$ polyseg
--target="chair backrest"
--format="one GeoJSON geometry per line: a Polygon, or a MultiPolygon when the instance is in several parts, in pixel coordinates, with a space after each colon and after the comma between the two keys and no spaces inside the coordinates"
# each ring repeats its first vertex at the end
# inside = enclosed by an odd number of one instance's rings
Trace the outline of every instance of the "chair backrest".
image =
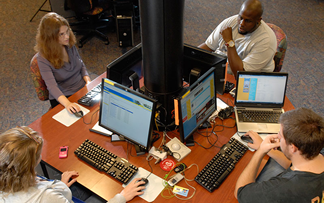
{"type": "Polygon", "coordinates": [[[104,9],[102,7],[95,4],[94,5],[92,0],[67,0],[66,2],[67,8],[69,8],[73,11],[74,11],[77,16],[88,15],[92,16],[97,15],[102,13],[104,9]]]}
{"type": "Polygon", "coordinates": [[[92,8],[92,0],[67,0],[66,3],[68,8],[69,8],[75,12],[77,14],[81,14],[91,10],[92,8]]]}
{"type": "Polygon", "coordinates": [[[277,39],[277,51],[274,57],[275,65],[274,73],[275,72],[279,72],[281,71],[283,62],[287,48],[287,39],[286,35],[281,28],[273,24],[269,23],[266,24],[274,31],[277,39]]]}
{"type": "Polygon", "coordinates": [[[42,78],[38,65],[37,58],[37,54],[35,54],[32,59],[30,64],[31,74],[31,75],[33,82],[37,95],[40,100],[45,101],[49,99],[49,93],[46,85],[44,80],[42,78]]]}

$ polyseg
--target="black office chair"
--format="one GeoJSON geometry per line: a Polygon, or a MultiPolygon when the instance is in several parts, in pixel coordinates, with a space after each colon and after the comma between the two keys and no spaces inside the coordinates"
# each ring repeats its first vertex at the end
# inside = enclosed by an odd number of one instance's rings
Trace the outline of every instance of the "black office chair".
{"type": "Polygon", "coordinates": [[[103,40],[106,45],[110,43],[107,35],[98,30],[102,29],[107,28],[113,24],[109,18],[102,18],[106,11],[110,9],[109,1],[105,1],[99,5],[98,0],[66,0],[66,8],[74,11],[77,18],[77,22],[70,22],[70,26],[71,26],[73,31],[77,33],[86,33],[78,42],[79,48],[82,48],[85,43],[95,36],[96,36],[103,40]]]}

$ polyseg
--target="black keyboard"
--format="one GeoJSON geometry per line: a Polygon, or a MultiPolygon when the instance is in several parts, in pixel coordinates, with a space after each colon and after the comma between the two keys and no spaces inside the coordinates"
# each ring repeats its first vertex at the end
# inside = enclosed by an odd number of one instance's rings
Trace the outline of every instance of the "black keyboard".
{"type": "Polygon", "coordinates": [[[251,122],[268,123],[278,123],[280,115],[282,114],[282,111],[265,111],[247,110],[239,110],[237,111],[238,115],[238,118],[240,122],[251,122]]]}
{"type": "Polygon", "coordinates": [[[216,155],[203,169],[195,178],[194,180],[210,192],[212,192],[220,186],[221,184],[234,168],[239,159],[244,155],[248,148],[241,143],[239,141],[232,137],[221,149],[216,155]]]}
{"type": "Polygon", "coordinates": [[[96,103],[99,102],[101,94],[101,83],[100,83],[92,89],[85,95],[78,100],[78,103],[86,106],[92,106],[96,103]]]}
{"type": "Polygon", "coordinates": [[[139,168],[129,163],[126,159],[119,157],[100,146],[91,141],[87,139],[74,151],[77,157],[86,162],[92,166],[100,171],[103,171],[117,180],[125,184],[135,175],[139,168]]]}

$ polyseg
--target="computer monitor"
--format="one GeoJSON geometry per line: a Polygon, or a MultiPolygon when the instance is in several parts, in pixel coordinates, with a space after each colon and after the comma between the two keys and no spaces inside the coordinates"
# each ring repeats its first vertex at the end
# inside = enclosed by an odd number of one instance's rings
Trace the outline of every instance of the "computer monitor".
{"type": "MultiPolygon", "coordinates": [[[[182,76],[184,81],[192,84],[202,75],[206,72],[213,66],[216,70],[216,78],[215,82],[217,87],[216,91],[219,95],[224,93],[225,84],[226,68],[227,57],[212,53],[194,46],[188,44],[184,44],[184,54],[182,76]],[[199,72],[199,76],[194,80],[190,80],[190,74],[193,69],[197,70],[199,72]]],[[[143,77],[142,68],[142,47],[141,43],[140,43],[118,58],[109,64],[107,66],[107,78],[108,78],[123,85],[128,87],[132,86],[129,76],[136,72],[139,78],[143,77]]]]}
{"type": "Polygon", "coordinates": [[[138,77],[141,78],[142,76],[142,54],[141,43],[140,43],[118,58],[109,64],[107,66],[107,78],[125,86],[128,87],[132,86],[131,80],[129,78],[133,73],[137,73],[138,77]]]}
{"type": "Polygon", "coordinates": [[[194,144],[191,141],[192,135],[196,129],[208,119],[217,108],[216,100],[217,98],[216,91],[216,86],[215,82],[216,78],[215,68],[212,67],[204,74],[193,84],[182,93],[175,101],[175,106],[178,106],[175,110],[178,115],[175,116],[179,118],[179,126],[180,140],[188,145],[194,144]]]}
{"type": "Polygon", "coordinates": [[[151,146],[151,140],[152,136],[155,112],[157,101],[142,94],[108,79],[104,78],[102,80],[102,91],[100,107],[99,121],[99,125],[121,136],[128,141],[132,142],[137,148],[137,153],[146,152],[151,146]]]}
{"type": "Polygon", "coordinates": [[[193,84],[197,78],[207,72],[211,67],[215,67],[215,76],[216,92],[221,95],[224,93],[226,78],[226,67],[227,57],[214,53],[210,52],[194,46],[188,44],[184,44],[184,51],[183,74],[183,79],[187,82],[193,84]],[[192,70],[195,70],[195,74],[198,74],[198,77],[190,77],[192,70]]]}

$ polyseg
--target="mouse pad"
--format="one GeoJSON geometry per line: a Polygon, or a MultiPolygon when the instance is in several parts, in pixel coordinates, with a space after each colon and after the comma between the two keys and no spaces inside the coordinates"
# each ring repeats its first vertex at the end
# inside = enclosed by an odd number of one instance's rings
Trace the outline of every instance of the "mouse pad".
{"type": "MultiPolygon", "coordinates": [[[[152,173],[148,178],[149,181],[147,185],[145,190],[143,190],[145,193],[139,196],[140,197],[148,202],[153,202],[156,198],[161,192],[164,188],[163,183],[164,180],[161,178],[152,173]]],[[[140,167],[139,166],[139,170],[129,182],[129,183],[135,178],[146,178],[150,173],[150,172],[140,167]]],[[[125,183],[121,186],[126,187],[125,183]]]]}
{"type": "MultiPolygon", "coordinates": [[[[65,108],[63,110],[53,116],[52,118],[59,122],[68,127],[74,123],[78,120],[80,119],[78,116],[77,118],[74,114],[70,114],[65,108]]],[[[83,112],[83,116],[84,116],[91,111],[82,106],[78,104],[77,104],[83,112]]],[[[81,118],[82,119],[82,116],[81,118]]]]}

